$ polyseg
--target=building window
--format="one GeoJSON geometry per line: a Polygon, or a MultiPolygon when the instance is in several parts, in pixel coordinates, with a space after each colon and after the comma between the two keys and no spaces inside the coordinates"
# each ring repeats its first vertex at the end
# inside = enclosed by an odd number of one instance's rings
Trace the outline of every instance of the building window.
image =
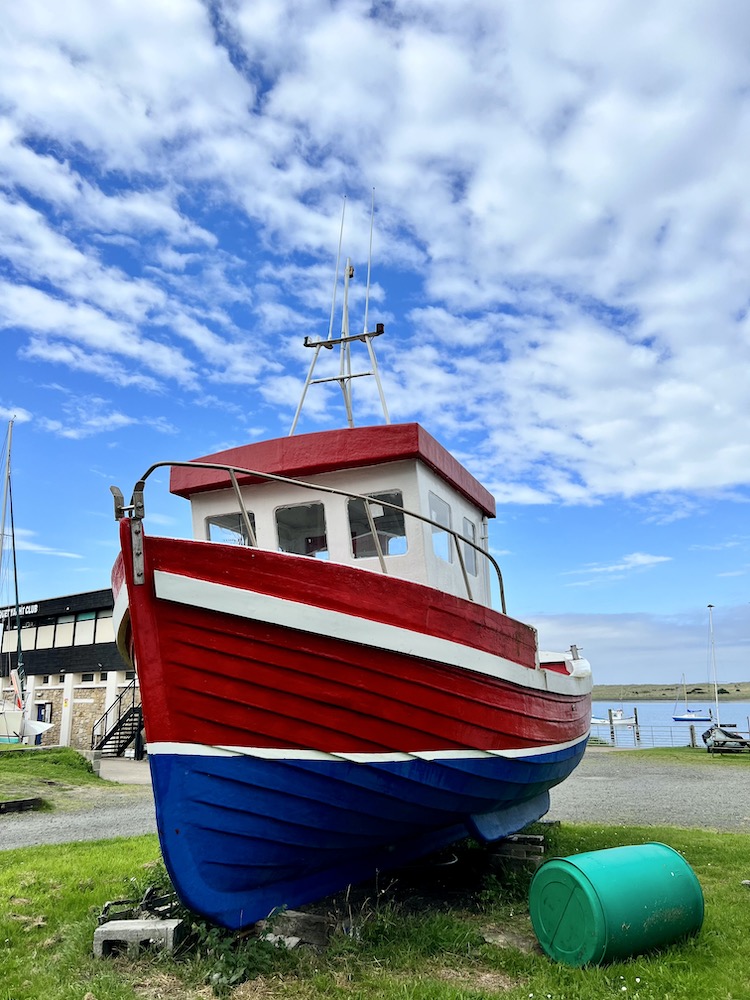
{"type": "Polygon", "coordinates": [[[65,676],[64,674],[60,674],[58,678],[58,682],[62,684],[65,680],[65,676]]]}
{"type": "MultiPolygon", "coordinates": [[[[404,513],[374,502],[368,505],[383,555],[401,555],[407,551],[407,546],[404,513]]],[[[349,525],[354,558],[377,557],[378,552],[367,513],[367,506],[363,500],[349,499],[348,504],[349,525]]],[[[403,498],[401,490],[372,494],[372,500],[403,506],[403,498]]]]}
{"type": "Polygon", "coordinates": [[[48,649],[53,647],[54,643],[56,620],[55,616],[47,616],[37,620],[37,634],[36,649],[48,649]]]}
{"type": "MultiPolygon", "coordinates": [[[[207,537],[211,541],[234,545],[249,546],[253,545],[253,540],[249,535],[243,516],[238,512],[221,515],[216,515],[206,518],[207,537]]],[[[248,517],[252,531],[252,535],[256,538],[255,515],[248,511],[248,517]]]]}
{"type": "Polygon", "coordinates": [[[3,629],[2,638],[2,653],[16,652],[18,643],[16,627],[16,619],[9,620],[3,629]]]}
{"type": "Polygon", "coordinates": [[[101,617],[97,615],[94,640],[95,643],[110,643],[115,641],[112,616],[101,617]]]}
{"type": "MultiPolygon", "coordinates": [[[[463,554],[465,567],[468,574],[476,576],[478,572],[478,554],[476,549],[463,542],[463,554]]],[[[465,537],[476,543],[476,526],[469,518],[463,518],[463,533],[465,537]]]]}
{"type": "Polygon", "coordinates": [[[131,670],[127,670],[125,673],[125,678],[128,682],[129,681],[133,680],[135,677],[135,671],[131,670]]]}
{"type": "Polygon", "coordinates": [[[276,512],[276,519],[279,551],[327,559],[328,551],[324,507],[323,503],[312,503],[279,508],[276,512]]]}
{"type": "Polygon", "coordinates": [[[73,640],[75,621],[75,616],[71,614],[58,615],[54,644],[56,648],[72,646],[73,640]]]}
{"type": "Polygon", "coordinates": [[[76,646],[93,644],[94,637],[96,614],[94,610],[77,613],[75,625],[74,644],[76,646]]]}
{"type": "Polygon", "coordinates": [[[447,562],[452,562],[452,537],[445,529],[451,529],[451,510],[448,503],[430,491],[428,495],[429,503],[429,517],[438,524],[432,526],[432,538],[433,550],[438,557],[447,562]]]}
{"type": "Polygon", "coordinates": [[[21,649],[25,651],[34,649],[36,644],[36,636],[37,632],[35,620],[27,619],[21,619],[21,649]]]}
{"type": "Polygon", "coordinates": [[[106,681],[108,676],[108,672],[104,671],[100,673],[99,678],[100,682],[106,681]]]}
{"type": "Polygon", "coordinates": [[[50,680],[50,676],[48,675],[44,675],[42,680],[42,684],[49,684],[50,680]]]}
{"type": "Polygon", "coordinates": [[[94,680],[94,673],[82,673],[81,678],[81,683],[92,683],[94,680]]]}

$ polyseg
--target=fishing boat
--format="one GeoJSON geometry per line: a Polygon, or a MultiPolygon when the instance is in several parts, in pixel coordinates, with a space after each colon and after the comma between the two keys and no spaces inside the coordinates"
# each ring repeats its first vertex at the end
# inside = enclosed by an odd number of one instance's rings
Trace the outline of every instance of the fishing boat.
{"type": "Polygon", "coordinates": [[[8,655],[0,665],[0,744],[18,744],[40,735],[50,728],[51,724],[31,719],[26,688],[21,631],[18,626],[21,617],[19,596],[11,479],[11,457],[14,420],[10,420],[4,445],[2,504],[0,511],[0,586],[4,590],[9,587],[13,595],[12,603],[0,610],[0,651],[5,649],[4,637],[6,630],[15,631],[16,635],[14,656],[8,655]]]}
{"type": "Polygon", "coordinates": [[[513,833],[548,812],[549,790],[569,776],[585,752],[591,713],[591,670],[576,647],[557,653],[539,651],[535,629],[507,615],[500,568],[488,550],[487,526],[496,509],[492,495],[440,444],[417,423],[391,424],[381,391],[385,423],[355,428],[351,409],[351,344],[364,343],[380,387],[372,341],[384,328],[349,335],[346,314],[341,337],[305,341],[315,352],[302,395],[303,400],[321,351],[338,347],[348,426],[253,443],[186,462],[157,462],[137,482],[129,503],[112,487],[122,547],[112,572],[118,649],[139,677],[159,836],[167,869],[184,904],[229,929],[250,925],[281,907],[300,906],[385,870],[393,869],[469,835],[489,842],[513,833]],[[169,465],[171,492],[191,504],[193,539],[156,537],[144,532],[146,482],[169,465]]]}
{"type": "Polygon", "coordinates": [[[685,676],[683,673],[682,677],[683,701],[684,708],[681,712],[677,712],[677,708],[678,702],[676,702],[673,710],[675,713],[672,717],[675,722],[711,721],[712,717],[711,711],[700,708],[690,708],[688,698],[685,676]]]}

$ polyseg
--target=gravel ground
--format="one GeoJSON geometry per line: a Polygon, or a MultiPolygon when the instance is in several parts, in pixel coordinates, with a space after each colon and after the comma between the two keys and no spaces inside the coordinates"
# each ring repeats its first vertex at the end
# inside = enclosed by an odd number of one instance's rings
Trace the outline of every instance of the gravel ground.
{"type": "Polygon", "coordinates": [[[39,845],[132,836],[156,832],[154,808],[150,785],[121,788],[116,786],[111,789],[87,789],[64,807],[54,811],[13,813],[0,817],[0,850],[39,845]]]}
{"type": "Polygon", "coordinates": [[[628,753],[590,748],[575,772],[563,783],[551,791],[551,808],[545,819],[574,822],[613,824],[630,826],[663,825],[750,833],[750,769],[732,766],[718,756],[699,763],[674,765],[630,757],[628,753]]]}
{"type": "MultiPolygon", "coordinates": [[[[721,757],[694,765],[673,765],[632,758],[628,753],[591,749],[572,776],[551,792],[552,805],[546,819],[566,821],[640,826],[657,825],[690,827],[750,833],[750,769],[724,766],[721,757]]],[[[155,817],[147,766],[122,763],[108,775],[118,781],[109,788],[89,789],[55,812],[10,814],[0,817],[0,850],[49,843],[103,839],[155,832],[155,817]]]]}

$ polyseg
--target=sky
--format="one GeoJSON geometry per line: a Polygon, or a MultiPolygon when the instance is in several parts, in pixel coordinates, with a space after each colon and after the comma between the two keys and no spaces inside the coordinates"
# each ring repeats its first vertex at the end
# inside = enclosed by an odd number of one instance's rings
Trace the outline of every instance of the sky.
{"type": "MultiPolygon", "coordinates": [[[[108,486],[115,482],[126,495],[152,461],[186,459],[289,432],[310,358],[302,339],[327,335],[342,211],[346,205],[342,254],[356,266],[350,297],[352,329],[363,328],[372,199],[375,203],[368,325],[383,321],[387,333],[375,342],[392,421],[419,421],[493,491],[499,506],[489,541],[503,568],[509,613],[538,627],[542,648],[582,647],[600,683],[703,681],[708,671],[708,603],[712,603],[718,675],[724,680],[750,680],[750,198],[750,8],[744,0],[459,0],[109,0],[28,1],[5,5],[0,30],[0,421],[13,419],[13,496],[22,601],[106,587],[117,541],[108,486]]],[[[162,485],[147,497],[147,531],[187,534],[185,505],[162,485]]],[[[345,416],[335,388],[319,386],[309,392],[298,431],[343,426],[345,416]]],[[[355,421],[368,425],[382,420],[372,379],[355,385],[355,421]]]]}

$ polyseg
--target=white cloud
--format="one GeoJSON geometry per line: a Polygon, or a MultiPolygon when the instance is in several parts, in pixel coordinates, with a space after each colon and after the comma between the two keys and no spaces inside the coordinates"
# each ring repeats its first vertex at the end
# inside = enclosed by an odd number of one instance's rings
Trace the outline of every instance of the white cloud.
{"type": "Polygon", "coordinates": [[[20,423],[24,423],[33,419],[32,413],[21,407],[4,405],[0,402],[0,419],[9,421],[14,420],[20,423]]]}
{"type": "Polygon", "coordinates": [[[79,559],[83,557],[80,554],[56,549],[35,541],[37,532],[17,526],[14,531],[15,541],[15,547],[17,551],[31,553],[38,555],[64,558],[69,559],[79,559]]]}
{"type": "MultiPolygon", "coordinates": [[[[358,263],[366,258],[370,186],[377,192],[375,304],[394,321],[395,339],[380,354],[394,418],[419,418],[465,443],[464,452],[507,502],[590,505],[615,496],[650,498],[652,519],[665,525],[690,515],[708,493],[747,486],[750,466],[750,324],[746,285],[750,232],[744,165],[750,153],[750,100],[746,83],[747,14],[741,3],[677,5],[661,0],[634,15],[630,3],[509,5],[473,0],[457,11],[452,1],[387,5],[278,2],[115,4],[104,20],[93,0],[75,0],[63,10],[32,0],[6,13],[7,57],[0,71],[5,116],[0,122],[0,160],[8,193],[1,203],[0,246],[4,259],[3,325],[26,336],[20,355],[30,363],[51,363],[135,391],[164,392],[171,384],[196,397],[217,386],[262,387],[263,402],[287,412],[306,363],[295,338],[325,327],[341,195],[349,189],[347,238],[358,263]]],[[[379,412],[370,389],[360,393],[366,420],[379,412]]],[[[352,287],[353,309],[362,307],[362,280],[352,287]]],[[[324,420],[326,396],[321,392],[314,414],[324,420]]]]}
{"type": "Polygon", "coordinates": [[[161,433],[173,433],[174,429],[168,422],[161,418],[157,418],[127,415],[113,408],[110,402],[104,398],[75,396],[71,394],[65,400],[62,407],[64,419],[39,418],[37,423],[44,431],[60,437],[72,440],[79,440],[129,427],[149,427],[161,433]]]}
{"type": "Polygon", "coordinates": [[[671,561],[671,556],[658,556],[645,553],[636,552],[624,556],[620,561],[608,565],[590,564],[580,569],[568,571],[569,575],[578,574],[617,573],[648,568],[658,564],[671,561]]]}

